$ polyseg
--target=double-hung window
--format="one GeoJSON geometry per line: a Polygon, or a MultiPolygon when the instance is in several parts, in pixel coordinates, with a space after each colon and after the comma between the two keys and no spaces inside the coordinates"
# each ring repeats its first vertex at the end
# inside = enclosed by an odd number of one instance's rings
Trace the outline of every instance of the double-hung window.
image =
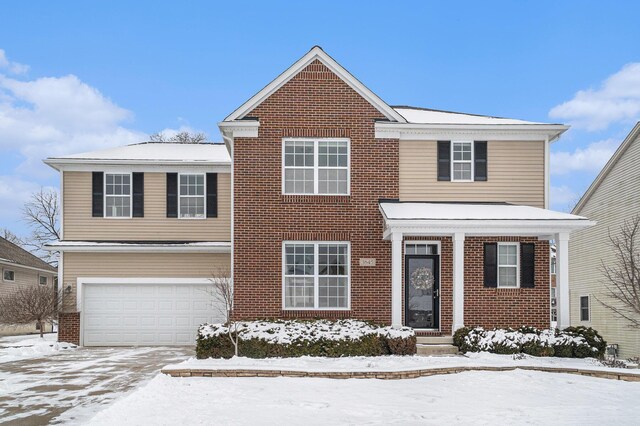
{"type": "Polygon", "coordinates": [[[349,140],[345,139],[286,139],[283,143],[283,194],[290,194],[349,195],[349,140]]]}
{"type": "Polygon", "coordinates": [[[123,174],[113,174],[105,173],[105,201],[105,217],[120,218],[127,218],[131,217],[132,202],[131,191],[131,174],[127,173],[123,174]]]}
{"type": "Polygon", "coordinates": [[[519,265],[518,261],[519,257],[519,243],[498,243],[498,288],[515,288],[519,286],[519,265]]]}
{"type": "Polygon", "coordinates": [[[452,153],[452,159],[451,163],[452,173],[451,172],[452,181],[473,181],[473,142],[457,142],[453,141],[451,145],[452,153]]]}
{"type": "Polygon", "coordinates": [[[283,307],[287,309],[349,309],[349,244],[345,242],[286,242],[284,246],[284,253],[283,266],[284,270],[283,307]]]}
{"type": "Polygon", "coordinates": [[[47,276],[41,276],[43,275],[39,276],[39,284],[45,286],[48,284],[48,280],[47,276]]]}
{"type": "Polygon", "coordinates": [[[179,217],[183,218],[198,219],[205,218],[205,174],[180,174],[179,177],[179,217]]]}

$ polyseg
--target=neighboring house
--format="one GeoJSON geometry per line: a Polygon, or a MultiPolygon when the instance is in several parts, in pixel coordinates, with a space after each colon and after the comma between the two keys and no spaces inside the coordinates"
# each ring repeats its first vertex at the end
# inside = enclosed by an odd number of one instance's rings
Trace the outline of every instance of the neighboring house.
{"type": "MultiPolygon", "coordinates": [[[[22,286],[34,286],[39,285],[49,287],[53,293],[57,284],[57,270],[49,264],[13,243],[1,237],[0,238],[0,269],[2,274],[0,278],[0,298],[9,296],[22,286]]],[[[40,332],[35,322],[32,324],[13,326],[6,326],[0,325],[0,335],[16,335],[40,332]]],[[[45,324],[45,332],[52,332],[52,324],[45,324]]]]}
{"type": "Polygon", "coordinates": [[[623,357],[640,356],[640,330],[629,328],[629,322],[619,317],[600,303],[598,299],[610,302],[606,297],[605,279],[601,266],[611,264],[615,261],[614,251],[610,244],[609,235],[616,236],[625,222],[640,213],[640,121],[633,129],[607,163],[573,210],[574,214],[585,215],[598,222],[596,226],[576,232],[571,241],[570,280],[571,324],[589,326],[593,327],[600,332],[608,343],[619,345],[619,355],[623,357]]]}
{"type": "MultiPolygon", "coordinates": [[[[567,126],[408,107],[390,107],[317,46],[218,124],[226,145],[143,144],[45,160],[62,173],[63,240],[50,248],[62,251],[60,281],[71,293],[60,324],[60,338],[86,345],[169,344],[192,343],[198,322],[219,318],[217,306],[199,296],[215,268],[228,267],[233,272],[235,318],[356,318],[412,327],[424,334],[449,335],[462,325],[549,327],[549,239],[558,241],[559,263],[558,287],[567,288],[567,243],[570,232],[591,225],[586,218],[548,210],[549,184],[549,145],[565,131],[567,126]]],[[[559,325],[569,325],[568,299],[559,294],[559,325]]]]}

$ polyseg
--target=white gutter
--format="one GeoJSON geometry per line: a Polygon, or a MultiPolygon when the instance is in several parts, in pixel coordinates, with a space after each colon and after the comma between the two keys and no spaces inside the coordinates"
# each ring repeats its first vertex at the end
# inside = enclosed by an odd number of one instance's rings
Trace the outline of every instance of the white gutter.
{"type": "Polygon", "coordinates": [[[6,259],[0,259],[0,264],[10,266],[17,268],[22,268],[36,271],[50,274],[54,275],[56,274],[56,270],[48,270],[40,268],[28,266],[14,262],[10,260],[6,259]]]}
{"type": "Polygon", "coordinates": [[[405,140],[417,140],[429,138],[433,140],[444,139],[454,136],[480,137],[492,140],[544,140],[548,137],[551,142],[556,139],[569,128],[569,126],[556,124],[438,124],[434,123],[425,124],[382,122],[375,122],[375,137],[405,140]]]}
{"type": "Polygon", "coordinates": [[[180,244],[164,243],[147,243],[149,244],[133,243],[83,242],[65,242],[61,242],[48,244],[45,249],[50,251],[73,252],[135,252],[158,253],[231,253],[231,242],[201,242],[180,244]]]}

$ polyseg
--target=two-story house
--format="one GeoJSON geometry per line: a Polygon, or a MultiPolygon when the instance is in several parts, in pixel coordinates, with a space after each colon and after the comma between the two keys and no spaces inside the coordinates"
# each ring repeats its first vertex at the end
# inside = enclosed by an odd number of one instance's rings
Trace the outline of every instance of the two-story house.
{"type": "Polygon", "coordinates": [[[463,325],[549,327],[549,239],[556,239],[558,250],[558,325],[568,326],[568,234],[591,224],[586,218],[549,210],[549,146],[566,130],[567,126],[417,108],[389,106],[320,48],[315,47],[219,124],[225,145],[188,145],[144,144],[46,161],[62,171],[63,207],[63,240],[51,247],[63,252],[60,283],[71,292],[66,320],[61,321],[61,338],[85,344],[186,344],[200,319],[214,316],[215,304],[203,304],[200,317],[195,315],[196,289],[204,284],[214,268],[230,264],[234,286],[234,318],[354,318],[410,326],[425,334],[448,335],[463,325]],[[176,308],[178,298],[192,294],[190,317],[176,308]],[[212,193],[217,201],[217,217],[208,216],[212,193]],[[144,214],[136,215],[136,198],[144,205],[144,214]],[[217,181],[217,190],[212,192],[209,180],[217,181]]]}

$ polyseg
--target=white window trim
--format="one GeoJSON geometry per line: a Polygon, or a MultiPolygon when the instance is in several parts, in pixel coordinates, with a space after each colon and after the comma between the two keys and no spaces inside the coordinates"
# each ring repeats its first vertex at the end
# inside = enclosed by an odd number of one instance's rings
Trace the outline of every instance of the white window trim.
{"type": "Polygon", "coordinates": [[[282,309],[286,311],[347,311],[351,310],[351,275],[352,271],[351,262],[351,243],[347,241],[293,241],[289,240],[282,243],[282,285],[281,289],[282,297],[281,296],[282,309]],[[319,270],[318,266],[319,262],[319,253],[318,244],[347,244],[347,306],[339,308],[337,307],[319,307],[319,270]],[[314,307],[286,307],[286,267],[286,244],[314,244],[314,275],[307,275],[304,277],[313,277],[314,281],[314,307]]]}
{"type": "Polygon", "coordinates": [[[451,162],[450,166],[451,182],[474,182],[475,170],[475,162],[474,141],[462,140],[451,140],[450,154],[451,162]],[[456,143],[461,144],[459,143],[470,144],[471,146],[471,160],[454,160],[454,146],[456,143]],[[470,179],[455,179],[454,170],[454,163],[470,163],[471,177],[470,179]]]}
{"type": "MultiPolygon", "coordinates": [[[[497,259],[497,288],[511,289],[516,288],[520,288],[520,242],[498,242],[497,259]],[[500,271],[501,263],[500,265],[499,254],[500,252],[499,247],[502,246],[516,246],[516,263],[515,267],[516,271],[516,287],[508,286],[500,286],[500,271]]],[[[509,267],[513,268],[515,266],[509,265],[502,265],[502,267],[509,267]]]]}
{"type": "Polygon", "coordinates": [[[132,215],[133,205],[132,207],[133,191],[133,183],[132,172],[116,171],[110,171],[108,172],[103,172],[103,217],[107,219],[130,219],[133,217],[132,215]],[[106,205],[107,197],[119,197],[124,195],[107,195],[107,175],[129,175],[130,183],[129,206],[129,216],[107,216],[107,207],[106,205]]]}
{"type": "Polygon", "coordinates": [[[441,250],[441,241],[439,240],[428,241],[426,240],[405,240],[404,243],[404,253],[406,256],[406,250],[408,245],[436,245],[437,247],[437,251],[436,255],[440,256],[441,250]]]}
{"type": "Polygon", "coordinates": [[[589,294],[581,294],[578,299],[579,321],[582,323],[591,323],[592,318],[591,299],[591,295],[589,294]],[[583,320],[582,317],[582,308],[581,301],[583,297],[587,298],[588,305],[587,307],[589,320],[583,320]]]}
{"type": "Polygon", "coordinates": [[[283,138],[281,149],[281,194],[286,195],[323,196],[350,196],[350,185],[351,181],[350,176],[351,167],[350,163],[351,157],[350,150],[352,141],[348,138],[283,138]],[[308,142],[310,141],[314,142],[314,163],[313,167],[314,173],[314,193],[287,193],[285,190],[285,168],[311,169],[311,167],[294,166],[285,167],[285,150],[286,142],[308,142]],[[347,193],[318,193],[319,179],[319,169],[342,169],[345,167],[320,167],[318,163],[319,152],[318,145],[320,141],[326,141],[347,142],[347,193]]]}
{"type": "Polygon", "coordinates": [[[38,278],[38,285],[43,286],[47,286],[49,283],[48,277],[45,275],[39,275],[38,278]],[[42,285],[41,279],[44,278],[45,278],[46,282],[43,284],[42,285]]]}
{"type": "Polygon", "coordinates": [[[186,172],[184,173],[178,173],[177,188],[177,195],[178,199],[177,208],[178,209],[177,213],[178,219],[183,220],[202,220],[207,219],[207,190],[206,173],[192,173],[186,172]],[[204,210],[203,217],[182,217],[180,211],[181,213],[181,197],[183,197],[180,193],[180,186],[181,176],[189,176],[191,175],[199,175],[203,176],[204,190],[203,196],[195,195],[184,195],[184,197],[194,198],[202,197],[204,201],[204,210]]]}
{"type": "Polygon", "coordinates": [[[4,282],[14,282],[16,281],[15,278],[16,273],[15,270],[6,268],[3,268],[2,273],[2,278],[4,282]],[[5,279],[5,271],[8,271],[13,272],[13,280],[7,279],[5,279]]]}

